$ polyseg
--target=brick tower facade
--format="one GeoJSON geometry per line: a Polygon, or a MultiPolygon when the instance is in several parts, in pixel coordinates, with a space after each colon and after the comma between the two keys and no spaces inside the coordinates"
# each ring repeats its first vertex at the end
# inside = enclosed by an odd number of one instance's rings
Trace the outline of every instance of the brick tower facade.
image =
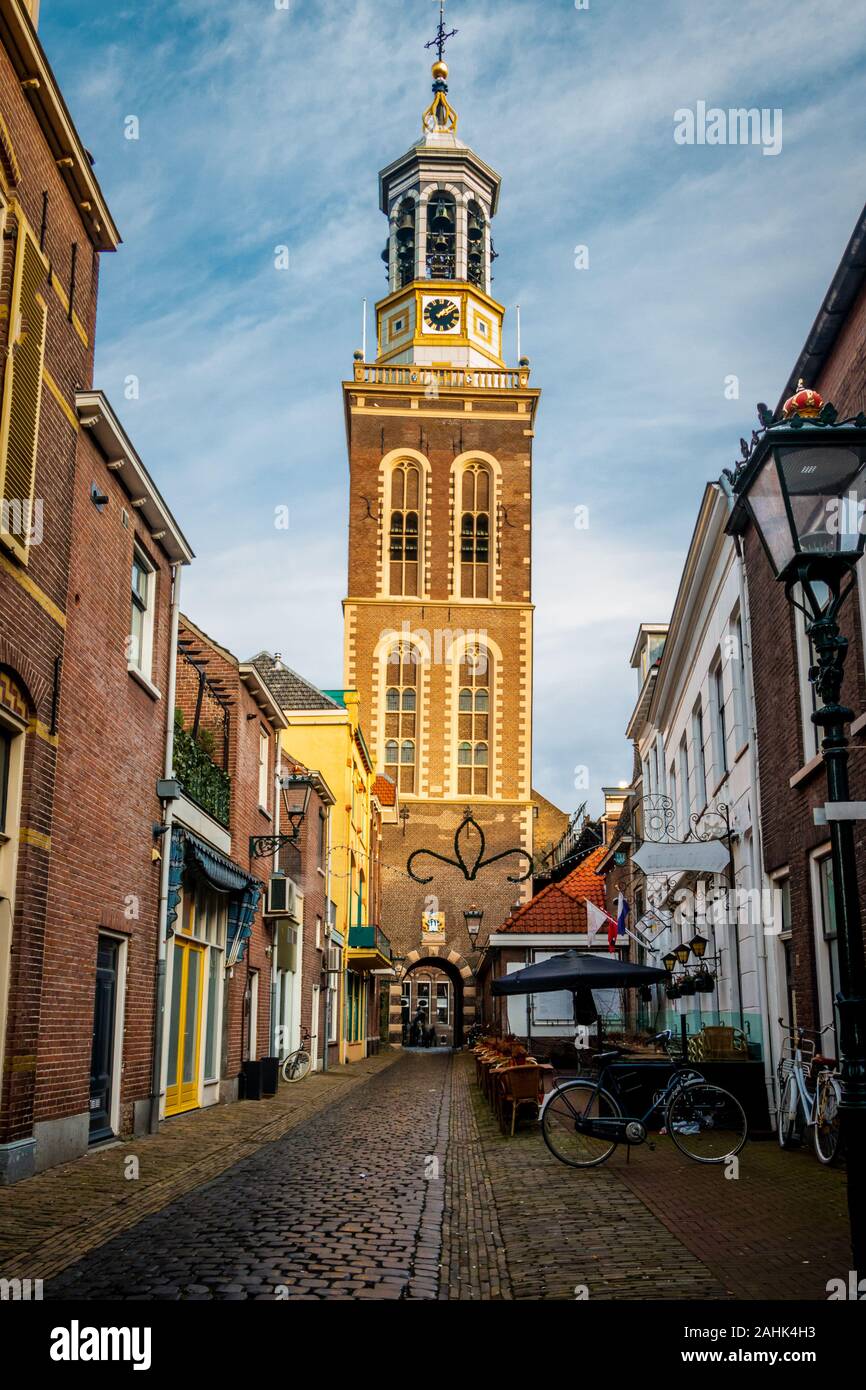
{"type": "MultiPolygon", "coordinates": [[[[459,1042],[475,1016],[475,964],[486,937],[531,890],[508,879],[527,871],[534,838],[531,773],[533,614],[531,595],[531,508],[532,442],[539,391],[530,386],[528,361],[508,369],[502,354],[503,307],[491,295],[491,221],[497,210],[500,177],[456,137],[457,118],[447,99],[447,68],[441,60],[433,67],[434,93],[419,142],[380,174],[380,203],[390,223],[385,260],[390,292],[377,306],[377,357],[370,364],[357,352],[352,380],[343,384],[350,471],[348,596],[344,603],[346,685],[359,691],[362,719],[377,770],[397,783],[400,815],[383,827],[381,926],[391,941],[400,980],[391,987],[391,1038],[399,1042],[406,1011],[406,979],[420,965],[441,968],[441,1013],[449,1041],[459,1042]],[[455,834],[470,806],[485,839],[484,858],[516,847],[525,851],[479,870],[474,882],[440,860],[419,856],[412,867],[431,881],[417,884],[406,871],[410,855],[422,848],[453,859],[455,834]],[[473,904],[485,912],[481,931],[473,942],[463,914],[473,904]]],[[[478,859],[482,840],[470,825],[460,834],[463,857],[471,865],[478,859]]]]}

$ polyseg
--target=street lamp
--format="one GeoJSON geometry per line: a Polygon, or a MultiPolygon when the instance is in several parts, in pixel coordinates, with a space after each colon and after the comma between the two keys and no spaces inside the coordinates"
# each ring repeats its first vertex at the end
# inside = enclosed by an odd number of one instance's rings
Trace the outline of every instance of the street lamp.
{"type": "Polygon", "coordinates": [[[690,953],[690,947],[688,943],[683,942],[674,947],[674,955],[681,966],[685,966],[688,961],[690,953]]]}
{"type": "Polygon", "coordinates": [[[704,958],[708,941],[699,934],[698,934],[690,941],[689,946],[692,954],[698,959],[704,958]]]}
{"type": "Polygon", "coordinates": [[[866,414],[839,422],[836,410],[800,382],[797,392],[785,402],[779,418],[762,405],[757,409],[763,430],[753,434],[751,447],[741,440],[743,459],[730,477],[737,502],[728,529],[740,530],[746,514],[752,518],[777,580],[785,585],[786,597],[803,612],[816,659],[809,676],[823,704],[811,717],[823,734],[822,753],[826,765],[838,955],[838,995],[841,1090],[840,1118],[848,1165],[848,1200],[854,1267],[866,1270],[866,977],[854,837],[855,814],[849,800],[847,725],[855,715],[840,702],[847,641],[840,633],[837,615],[856,581],[856,565],[866,545],[866,414]]]}
{"type": "Polygon", "coordinates": [[[480,929],[484,912],[473,903],[463,914],[470,940],[474,943],[477,939],[480,929]]]}
{"type": "Polygon", "coordinates": [[[666,971],[670,974],[672,973],[677,963],[677,956],[672,952],[668,952],[662,959],[662,963],[666,971]]]}

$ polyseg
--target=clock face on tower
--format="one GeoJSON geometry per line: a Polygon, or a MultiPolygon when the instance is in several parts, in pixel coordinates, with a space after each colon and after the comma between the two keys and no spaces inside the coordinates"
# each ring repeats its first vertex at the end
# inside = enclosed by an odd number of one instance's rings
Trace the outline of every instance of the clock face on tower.
{"type": "Polygon", "coordinates": [[[435,332],[444,333],[452,332],[459,327],[460,319],[460,308],[458,302],[446,297],[436,297],[428,300],[424,306],[423,317],[428,328],[435,332]]]}

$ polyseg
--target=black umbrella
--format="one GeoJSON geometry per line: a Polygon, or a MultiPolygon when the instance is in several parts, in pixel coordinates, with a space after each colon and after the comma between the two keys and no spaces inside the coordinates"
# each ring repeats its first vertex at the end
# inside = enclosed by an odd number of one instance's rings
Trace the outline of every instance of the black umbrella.
{"type": "Polygon", "coordinates": [[[634,987],[663,980],[668,976],[664,969],[625,962],[612,955],[603,956],[571,949],[503,977],[492,980],[493,995],[507,995],[571,990],[575,996],[575,1022],[589,1024],[596,1021],[597,1015],[591,995],[592,988],[634,987]]]}

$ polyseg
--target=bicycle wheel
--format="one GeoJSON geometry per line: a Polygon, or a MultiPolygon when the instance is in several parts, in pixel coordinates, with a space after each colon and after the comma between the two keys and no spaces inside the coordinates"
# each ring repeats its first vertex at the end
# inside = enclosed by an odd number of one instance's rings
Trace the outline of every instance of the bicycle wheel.
{"type": "Polygon", "coordinates": [[[799,1112],[799,1094],[795,1076],[791,1072],[782,1085],[781,1097],[777,1119],[777,1137],[781,1148],[786,1150],[795,1147],[800,1139],[799,1112]]]}
{"type": "Polygon", "coordinates": [[[578,1132],[574,1123],[578,1117],[597,1118],[619,1118],[622,1113],[615,1098],[592,1081],[573,1081],[558,1087],[551,1094],[543,1109],[542,1120],[542,1134],[549,1150],[560,1162],[577,1167],[595,1166],[605,1161],[617,1146],[617,1140],[609,1140],[578,1132]]]}
{"type": "Polygon", "coordinates": [[[839,1106],[841,1098],[841,1088],[837,1077],[827,1072],[819,1074],[817,1085],[817,1113],[813,1131],[813,1139],[816,1156],[822,1164],[830,1166],[838,1159],[840,1148],[840,1119],[839,1106]]]}
{"type": "Polygon", "coordinates": [[[311,1058],[309,1053],[302,1049],[298,1049],[295,1053],[291,1054],[284,1064],[284,1076],[287,1081],[296,1082],[307,1076],[311,1066],[311,1058]]]}
{"type": "Polygon", "coordinates": [[[667,1130],[677,1147],[690,1158],[700,1163],[720,1163],[739,1152],[747,1138],[747,1123],[742,1107],[735,1097],[718,1087],[705,1083],[693,1083],[679,1090],[667,1108],[666,1117],[667,1130]]]}

